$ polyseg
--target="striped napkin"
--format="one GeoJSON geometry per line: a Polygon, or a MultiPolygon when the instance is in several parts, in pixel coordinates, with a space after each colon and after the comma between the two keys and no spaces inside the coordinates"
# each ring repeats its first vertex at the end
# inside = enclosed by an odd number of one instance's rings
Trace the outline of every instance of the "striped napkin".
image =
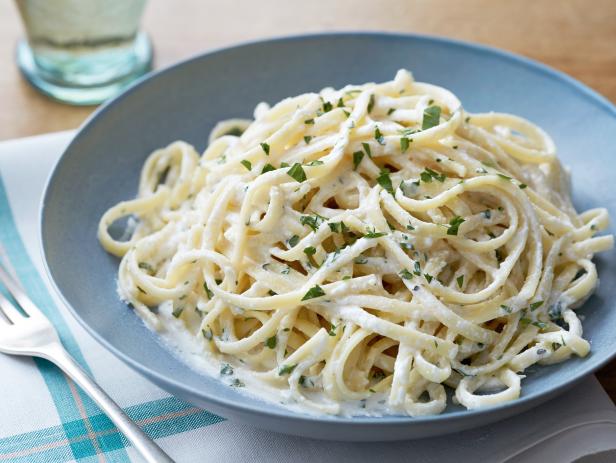
{"type": "MultiPolygon", "coordinates": [[[[616,448],[616,409],[596,380],[591,377],[564,396],[524,414],[498,424],[446,437],[394,443],[356,443],[326,442],[279,435],[229,421],[170,396],[135,373],[96,343],[76,322],[54,293],[44,272],[38,240],[38,207],[45,179],[73,133],[60,133],[0,143],[0,258],[20,281],[30,296],[55,325],[65,346],[75,358],[145,431],[178,462],[295,461],[406,461],[413,454],[413,461],[429,462],[465,461],[504,462],[531,462],[541,455],[544,461],[568,462],[595,452],[616,448]]],[[[137,462],[141,460],[130,444],[93,402],[55,367],[44,360],[0,355],[0,461],[21,462],[137,462]]]]}

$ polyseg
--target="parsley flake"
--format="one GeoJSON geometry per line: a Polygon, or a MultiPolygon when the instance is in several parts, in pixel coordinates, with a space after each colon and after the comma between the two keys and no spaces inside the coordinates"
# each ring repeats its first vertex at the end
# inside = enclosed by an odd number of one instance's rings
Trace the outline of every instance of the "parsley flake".
{"type": "Polygon", "coordinates": [[[377,232],[373,230],[363,235],[364,238],[378,238],[387,235],[387,233],[383,232],[377,232]]]}
{"type": "Polygon", "coordinates": [[[403,153],[407,151],[409,146],[409,139],[406,137],[401,137],[400,140],[400,144],[401,152],[403,153]]]}
{"type": "Polygon", "coordinates": [[[370,158],[372,157],[370,144],[366,142],[362,142],[362,146],[365,152],[370,158]]]}
{"type": "Polygon", "coordinates": [[[265,344],[265,346],[271,349],[273,349],[276,347],[277,343],[277,337],[278,336],[274,335],[271,337],[266,339],[265,344]]]}
{"type": "Polygon", "coordinates": [[[246,160],[241,160],[243,161],[240,161],[243,166],[249,171],[251,171],[252,167],[252,165],[250,161],[246,160]]]}
{"type": "Polygon", "coordinates": [[[533,303],[530,304],[530,310],[533,311],[542,306],[544,302],[544,301],[540,300],[542,301],[537,301],[533,303]]]}
{"type": "Polygon", "coordinates": [[[301,224],[304,225],[309,226],[312,230],[316,232],[321,224],[324,220],[324,218],[320,216],[318,214],[314,216],[301,216],[300,221],[301,224]]]}
{"type": "Polygon", "coordinates": [[[265,143],[260,143],[261,148],[262,148],[266,155],[269,155],[270,151],[270,147],[269,144],[265,143]]]}
{"type": "Polygon", "coordinates": [[[261,172],[261,174],[264,174],[268,172],[276,170],[276,168],[272,165],[268,163],[263,168],[261,172]]]}
{"type": "Polygon", "coordinates": [[[208,298],[208,299],[212,299],[214,295],[212,291],[208,288],[208,286],[206,282],[204,282],[203,285],[204,290],[208,298]]]}
{"type": "Polygon", "coordinates": [[[412,279],[413,277],[413,276],[409,270],[405,269],[403,269],[403,270],[399,272],[400,277],[404,279],[412,279]]]}
{"type": "Polygon", "coordinates": [[[377,181],[379,185],[392,195],[394,195],[394,191],[391,179],[389,173],[390,172],[386,169],[382,169],[377,179],[377,181]]]}
{"type": "Polygon", "coordinates": [[[423,115],[422,126],[422,130],[426,130],[439,125],[440,118],[441,112],[441,108],[438,106],[431,106],[424,109],[423,115]]]}
{"type": "Polygon", "coordinates": [[[325,295],[325,293],[322,288],[318,285],[317,285],[312,288],[308,290],[301,300],[303,301],[311,299],[320,297],[325,295]]]}
{"type": "Polygon", "coordinates": [[[295,163],[287,172],[287,174],[298,182],[300,183],[304,182],[307,178],[302,166],[300,163],[295,163]]]}
{"type": "Polygon", "coordinates": [[[184,307],[177,307],[179,308],[174,308],[172,312],[173,317],[178,318],[180,317],[184,309],[184,307]]]}
{"type": "Polygon", "coordinates": [[[353,162],[354,170],[356,170],[358,166],[361,162],[364,156],[364,152],[362,151],[357,151],[353,153],[353,162]]]}
{"type": "Polygon", "coordinates": [[[306,247],[303,252],[308,256],[311,256],[315,254],[316,252],[316,248],[312,246],[308,246],[310,247],[306,247]]]}
{"type": "Polygon", "coordinates": [[[283,365],[279,370],[278,374],[281,376],[288,374],[290,374],[297,366],[297,364],[292,364],[294,365],[283,365]]]}
{"type": "Polygon", "coordinates": [[[447,231],[447,235],[457,235],[459,227],[465,220],[464,218],[457,216],[456,216],[451,219],[449,223],[449,227],[447,231]]]}
{"type": "Polygon", "coordinates": [[[378,126],[376,128],[375,126],[374,136],[375,140],[381,145],[385,145],[385,142],[384,137],[380,130],[378,126]]]}
{"type": "Polygon", "coordinates": [[[374,108],[375,100],[374,94],[371,94],[367,108],[367,112],[370,113],[371,113],[372,109],[374,108]]]}

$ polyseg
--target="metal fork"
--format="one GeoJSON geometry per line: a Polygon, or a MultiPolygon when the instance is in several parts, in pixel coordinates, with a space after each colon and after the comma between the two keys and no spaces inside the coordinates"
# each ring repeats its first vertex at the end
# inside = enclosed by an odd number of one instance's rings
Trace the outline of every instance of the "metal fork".
{"type": "Polygon", "coordinates": [[[0,292],[0,334],[0,351],[8,354],[41,357],[54,363],[89,395],[140,453],[148,463],[173,463],[172,459],[132,421],[124,412],[85,372],[63,347],[55,329],[45,315],[40,311],[6,270],[0,264],[0,280],[26,315],[25,316],[15,307],[11,301],[0,292]]]}

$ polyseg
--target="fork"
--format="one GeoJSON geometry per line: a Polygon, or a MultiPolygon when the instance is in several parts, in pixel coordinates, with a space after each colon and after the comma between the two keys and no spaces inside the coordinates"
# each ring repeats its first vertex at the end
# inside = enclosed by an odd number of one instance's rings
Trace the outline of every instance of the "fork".
{"type": "Polygon", "coordinates": [[[8,354],[41,357],[55,364],[89,395],[133,445],[148,463],[173,463],[172,459],[132,421],[124,412],[88,375],[64,348],[53,325],[35,305],[5,269],[0,264],[0,281],[20,307],[24,314],[6,297],[0,291],[0,352],[8,354]]]}

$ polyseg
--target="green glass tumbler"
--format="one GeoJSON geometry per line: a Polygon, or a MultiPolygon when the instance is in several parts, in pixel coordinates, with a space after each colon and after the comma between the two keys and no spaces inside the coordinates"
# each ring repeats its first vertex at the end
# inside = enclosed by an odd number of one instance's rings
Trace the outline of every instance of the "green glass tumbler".
{"type": "Polygon", "coordinates": [[[146,0],[16,0],[26,31],[26,38],[19,42],[17,48],[17,62],[22,73],[34,87],[56,100],[75,105],[91,105],[100,103],[115,95],[130,83],[151,69],[152,49],[148,37],[138,29],[146,0]]]}

